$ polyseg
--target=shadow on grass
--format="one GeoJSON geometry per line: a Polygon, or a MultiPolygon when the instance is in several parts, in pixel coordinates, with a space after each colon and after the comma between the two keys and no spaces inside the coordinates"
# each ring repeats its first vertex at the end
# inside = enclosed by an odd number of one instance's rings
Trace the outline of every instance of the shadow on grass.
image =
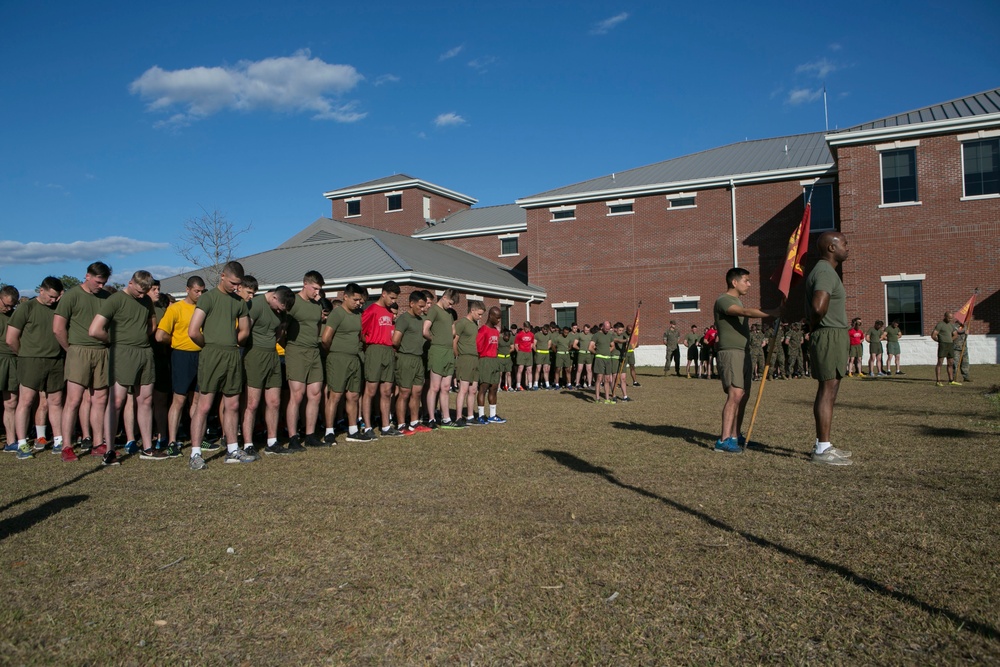
{"type": "Polygon", "coordinates": [[[105,469],[100,463],[100,458],[96,458],[98,465],[72,478],[61,483],[12,501],[0,507],[0,513],[4,512],[18,505],[36,498],[44,496],[76,483],[86,477],[105,469]]]}
{"type": "Polygon", "coordinates": [[[89,499],[89,495],[73,495],[71,496],[63,496],[50,500],[36,508],[25,512],[19,515],[0,521],[0,542],[10,536],[27,530],[50,517],[64,510],[75,506],[89,499]]]}
{"type": "Polygon", "coordinates": [[[994,641],[1000,641],[1000,632],[992,626],[963,617],[952,611],[932,605],[913,596],[890,588],[872,579],[860,575],[846,567],[793,549],[745,531],[739,530],[703,512],[640,487],[628,484],[615,477],[612,470],[592,464],[567,452],[544,449],[537,452],[576,472],[601,476],[610,484],[660,502],[665,505],[693,517],[714,528],[737,535],[753,544],[796,559],[804,564],[816,567],[839,576],[854,585],[871,592],[912,606],[926,613],[945,617],[961,629],[994,641]]]}
{"type": "Polygon", "coordinates": [[[611,426],[618,429],[637,431],[642,431],[656,436],[681,439],[691,444],[707,449],[713,449],[716,437],[715,435],[675,425],[655,425],[632,422],[612,421],[611,426]]]}
{"type": "Polygon", "coordinates": [[[953,439],[963,439],[972,436],[989,435],[991,434],[972,431],[966,429],[945,427],[934,427],[925,425],[921,425],[919,429],[922,435],[929,436],[953,439]]]}
{"type": "MultiPolygon", "coordinates": [[[[930,409],[913,408],[909,409],[898,406],[873,405],[864,403],[838,400],[835,407],[834,414],[835,422],[838,417],[838,413],[842,410],[863,410],[880,412],[888,415],[897,414],[924,417],[943,414],[930,409]]],[[[783,402],[788,403],[812,406],[814,402],[813,398],[807,399],[797,399],[791,398],[783,402]]],[[[976,417],[981,414],[977,412],[949,412],[948,415],[952,417],[976,417]]],[[[843,384],[840,389],[843,391],[843,384]]]]}

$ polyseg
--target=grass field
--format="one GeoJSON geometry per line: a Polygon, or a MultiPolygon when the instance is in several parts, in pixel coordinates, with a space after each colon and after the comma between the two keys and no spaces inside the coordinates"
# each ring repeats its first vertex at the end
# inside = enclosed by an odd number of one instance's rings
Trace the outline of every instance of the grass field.
{"type": "Polygon", "coordinates": [[[204,472],[189,471],[185,458],[160,462],[127,460],[120,467],[100,468],[96,459],[66,465],[47,452],[23,463],[6,454],[0,464],[0,664],[718,664],[1000,664],[999,402],[983,395],[1000,377],[995,367],[972,367],[976,384],[936,388],[929,368],[910,368],[901,379],[845,380],[834,419],[834,444],[854,451],[854,467],[831,468],[810,464],[812,380],[769,382],[754,437],[761,445],[741,455],[714,454],[723,396],[718,382],[667,377],[643,368],[633,404],[596,405],[583,392],[500,394],[500,412],[510,423],[323,450],[236,466],[215,457],[204,472]]]}

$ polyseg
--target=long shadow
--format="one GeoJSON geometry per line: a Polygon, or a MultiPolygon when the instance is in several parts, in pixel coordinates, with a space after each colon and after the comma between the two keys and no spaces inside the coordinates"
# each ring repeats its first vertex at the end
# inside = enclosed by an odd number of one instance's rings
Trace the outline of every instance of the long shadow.
{"type": "MultiPolygon", "coordinates": [[[[943,413],[929,409],[908,409],[897,406],[873,405],[858,402],[844,401],[838,400],[835,409],[835,420],[837,417],[837,411],[844,409],[874,411],[889,414],[898,414],[922,417],[933,415],[939,415],[943,413]]],[[[785,400],[785,402],[803,405],[813,406],[813,399],[798,399],[793,398],[785,400]]],[[[977,412],[948,412],[949,416],[956,417],[976,417],[981,415],[977,412]]]]}
{"type": "Polygon", "coordinates": [[[625,483],[616,478],[612,470],[594,465],[567,452],[544,449],[537,452],[576,472],[601,476],[611,484],[657,501],[693,517],[714,528],[737,535],[751,543],[796,559],[807,565],[814,566],[840,576],[852,584],[882,596],[908,604],[926,613],[944,616],[960,629],[968,631],[994,641],[1000,641],[1000,632],[992,626],[963,617],[952,611],[932,605],[908,594],[891,589],[876,581],[858,574],[846,567],[790,548],[745,531],[739,530],[705,513],[637,486],[625,483]]]}
{"type": "MultiPolygon", "coordinates": [[[[96,473],[105,469],[100,463],[101,459],[98,457],[93,457],[97,464],[94,468],[89,469],[82,473],[70,479],[63,482],[12,501],[0,507],[0,514],[18,505],[36,498],[44,496],[76,483],[86,477],[96,473]]],[[[81,457],[81,464],[84,458],[85,457],[81,457]]]]}
{"type": "Polygon", "coordinates": [[[26,511],[19,515],[0,521],[0,542],[8,537],[26,530],[54,515],[64,510],[75,506],[89,499],[89,495],[73,495],[71,496],[63,496],[52,499],[34,509],[26,511]]]}
{"type": "MultiPolygon", "coordinates": [[[[610,424],[617,429],[643,431],[652,435],[670,438],[676,438],[705,449],[714,450],[715,435],[676,425],[653,425],[634,422],[621,422],[617,421],[610,424]]],[[[796,450],[764,444],[758,441],[752,441],[747,445],[747,449],[775,456],[790,458],[803,458],[803,454],[796,450]]]]}

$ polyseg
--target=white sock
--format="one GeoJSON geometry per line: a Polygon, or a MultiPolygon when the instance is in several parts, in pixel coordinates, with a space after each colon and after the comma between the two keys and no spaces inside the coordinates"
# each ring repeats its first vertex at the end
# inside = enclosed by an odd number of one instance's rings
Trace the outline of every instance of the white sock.
{"type": "Polygon", "coordinates": [[[239,448],[238,443],[227,443],[227,445],[226,445],[228,453],[232,453],[237,452],[239,448]]]}
{"type": "Polygon", "coordinates": [[[387,433],[390,429],[392,427],[387,426],[381,428],[382,433],[387,433]]]}
{"type": "Polygon", "coordinates": [[[414,420],[409,423],[411,428],[414,428],[420,424],[419,420],[414,420]]]}
{"type": "Polygon", "coordinates": [[[493,404],[489,405],[489,414],[491,418],[496,416],[497,409],[497,405],[496,404],[493,404]]]}
{"type": "Polygon", "coordinates": [[[245,450],[253,447],[253,443],[251,442],[247,442],[249,443],[245,443],[243,449],[245,450]]]}
{"type": "Polygon", "coordinates": [[[831,447],[833,445],[829,442],[820,442],[817,438],[815,446],[815,453],[821,454],[831,447]]]}
{"type": "Polygon", "coordinates": [[[26,439],[22,439],[18,441],[18,445],[19,447],[23,447],[27,446],[27,441],[26,439]]]}
{"type": "Polygon", "coordinates": [[[325,431],[325,435],[335,434],[335,429],[333,428],[326,428],[325,431]]]}
{"type": "Polygon", "coordinates": [[[358,428],[356,424],[355,425],[351,425],[348,430],[350,435],[354,435],[358,433],[358,428]]]}
{"type": "Polygon", "coordinates": [[[201,454],[201,447],[196,447],[192,446],[191,453],[191,457],[200,456],[201,454]]]}
{"type": "Polygon", "coordinates": [[[36,433],[36,438],[46,438],[47,425],[35,425],[36,433]]]}
{"type": "Polygon", "coordinates": [[[483,417],[485,413],[485,407],[483,406],[477,406],[478,410],[478,415],[479,417],[483,417]]]}
{"type": "Polygon", "coordinates": [[[277,438],[268,438],[266,444],[269,448],[277,444],[277,438]]]}
{"type": "Polygon", "coordinates": [[[53,446],[61,446],[63,442],[63,437],[61,436],[55,436],[53,439],[53,446]]]}

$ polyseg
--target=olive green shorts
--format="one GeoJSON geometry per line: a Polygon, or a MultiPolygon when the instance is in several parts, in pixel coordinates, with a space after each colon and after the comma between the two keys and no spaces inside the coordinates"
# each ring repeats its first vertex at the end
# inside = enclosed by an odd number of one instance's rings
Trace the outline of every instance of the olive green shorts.
{"type": "Polygon", "coordinates": [[[64,378],[62,357],[48,358],[20,357],[17,364],[18,383],[22,386],[38,391],[49,393],[55,393],[63,391],[65,382],[64,378]]]}
{"type": "Polygon", "coordinates": [[[810,360],[810,368],[812,376],[819,381],[835,380],[844,377],[845,369],[847,365],[850,346],[848,329],[820,327],[811,333],[810,360]]]}
{"type": "Polygon", "coordinates": [[[492,385],[499,385],[501,378],[501,363],[503,360],[495,358],[484,357],[478,359],[479,365],[478,369],[479,381],[481,384],[492,385]]]}
{"type": "Polygon", "coordinates": [[[359,393],[361,389],[361,379],[362,375],[361,362],[357,354],[331,352],[326,357],[326,368],[327,386],[332,392],[341,393],[348,392],[359,393]]]}
{"type": "Polygon", "coordinates": [[[901,354],[901,350],[899,342],[886,342],[886,351],[888,355],[897,355],[901,354]]]}
{"type": "Polygon", "coordinates": [[[522,366],[532,366],[533,362],[533,356],[532,352],[516,351],[516,361],[517,365],[522,366]]]}
{"type": "Polygon", "coordinates": [[[852,358],[860,358],[863,354],[863,345],[851,345],[849,355],[852,358]]]}
{"type": "Polygon", "coordinates": [[[115,382],[124,387],[151,385],[155,379],[155,368],[152,349],[148,347],[139,347],[124,345],[120,345],[113,348],[110,361],[115,382]]]}
{"type": "Polygon", "coordinates": [[[546,351],[540,351],[536,350],[534,353],[534,365],[550,365],[550,354],[546,351]]]}
{"type": "Polygon", "coordinates": [[[453,349],[451,347],[432,345],[429,349],[427,366],[431,372],[443,377],[450,377],[454,374],[455,368],[455,361],[453,349]]]}
{"type": "Polygon", "coordinates": [[[108,348],[101,346],[71,345],[66,354],[64,370],[65,380],[87,388],[100,389],[108,387],[108,348]]]}
{"type": "Polygon", "coordinates": [[[497,356],[500,367],[500,372],[505,373],[512,372],[513,368],[512,358],[509,355],[504,357],[497,356]]]}
{"type": "Polygon", "coordinates": [[[627,359],[626,361],[629,366],[635,366],[636,363],[634,351],[628,351],[627,354],[627,359]]]}
{"type": "Polygon", "coordinates": [[[242,361],[238,348],[225,348],[209,346],[205,348],[199,353],[198,362],[198,386],[201,394],[214,394],[221,393],[228,396],[240,394],[243,388],[243,372],[242,361]]]}
{"type": "Polygon", "coordinates": [[[389,383],[394,382],[395,374],[395,351],[391,346],[371,344],[365,349],[364,372],[366,382],[378,382],[389,383]]]}
{"type": "Polygon", "coordinates": [[[0,355],[0,391],[11,392],[15,392],[18,390],[17,367],[17,357],[10,355],[0,355]]]}
{"type": "Polygon", "coordinates": [[[748,392],[751,386],[752,368],[750,356],[745,350],[728,349],[718,351],[717,356],[718,371],[724,390],[728,392],[731,386],[748,392]]]}
{"type": "Polygon", "coordinates": [[[953,353],[954,347],[953,343],[938,343],[937,359],[947,359],[951,358],[953,353]]]}
{"type": "Polygon", "coordinates": [[[614,361],[611,357],[600,355],[595,357],[593,364],[593,373],[601,375],[606,375],[615,372],[616,369],[612,368],[614,361]]]}
{"type": "Polygon", "coordinates": [[[307,384],[322,383],[324,379],[324,364],[321,359],[319,347],[310,347],[290,346],[285,349],[285,359],[286,375],[288,380],[307,384]]]}
{"type": "Polygon", "coordinates": [[[459,381],[472,383],[479,382],[479,357],[475,355],[471,355],[463,354],[458,357],[456,364],[456,376],[459,381]]]}
{"type": "Polygon", "coordinates": [[[881,343],[877,342],[869,345],[869,353],[872,355],[881,355],[883,351],[881,343]]]}
{"type": "Polygon", "coordinates": [[[556,353],[556,361],[555,365],[557,369],[569,368],[573,368],[573,361],[570,353],[566,352],[564,353],[556,353]]]}
{"type": "Polygon", "coordinates": [[[578,355],[577,360],[578,365],[586,365],[593,364],[594,360],[594,354],[589,352],[585,352],[581,351],[578,355]]]}
{"type": "Polygon", "coordinates": [[[425,376],[426,370],[422,356],[406,354],[401,353],[397,356],[395,370],[395,382],[400,388],[409,389],[415,386],[422,387],[425,381],[425,376]]]}
{"type": "Polygon", "coordinates": [[[268,389],[282,387],[281,362],[280,357],[273,346],[266,347],[253,347],[245,353],[243,361],[247,386],[257,389],[268,389]]]}

